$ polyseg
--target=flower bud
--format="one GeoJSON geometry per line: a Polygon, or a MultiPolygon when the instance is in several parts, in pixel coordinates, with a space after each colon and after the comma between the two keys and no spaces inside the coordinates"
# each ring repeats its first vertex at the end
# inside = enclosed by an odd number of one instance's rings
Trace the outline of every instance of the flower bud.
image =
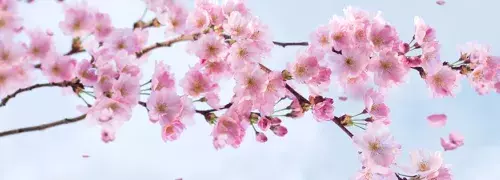
{"type": "Polygon", "coordinates": [[[279,125],[274,125],[276,126],[271,126],[271,130],[272,130],[274,134],[280,137],[281,137],[285,136],[288,132],[287,128],[283,126],[279,125]]]}
{"type": "Polygon", "coordinates": [[[267,137],[264,133],[260,132],[256,132],[256,138],[257,142],[261,142],[262,143],[267,142],[268,138],[267,137]]]}

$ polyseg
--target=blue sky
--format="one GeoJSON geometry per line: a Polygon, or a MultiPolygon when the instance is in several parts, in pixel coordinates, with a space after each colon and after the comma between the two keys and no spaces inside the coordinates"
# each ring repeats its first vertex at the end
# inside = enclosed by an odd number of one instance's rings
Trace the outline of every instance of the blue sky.
{"type": "MultiPolygon", "coordinates": [[[[349,138],[332,123],[317,123],[310,114],[296,120],[284,120],[290,134],[282,138],[271,136],[266,144],[255,143],[253,132],[249,131],[241,147],[237,150],[229,148],[217,151],[213,148],[210,134],[211,128],[200,115],[196,117],[197,123],[185,131],[179,141],[164,143],[159,134],[159,126],[148,121],[147,114],[143,108],[137,107],[132,119],[119,130],[116,141],[109,144],[101,143],[99,129],[84,122],[58,127],[45,131],[0,138],[0,180],[38,180],[137,179],[167,180],[182,177],[186,180],[210,179],[225,180],[250,180],[259,179],[306,180],[349,179],[359,168],[357,153],[349,138]],[[90,158],[82,159],[81,154],[90,154],[90,158]]],[[[453,165],[453,171],[457,180],[500,179],[500,142],[496,128],[500,126],[499,94],[478,96],[464,79],[460,92],[453,98],[433,99],[425,84],[416,73],[411,73],[406,83],[390,91],[387,101],[391,108],[392,130],[395,137],[403,146],[402,164],[406,158],[408,151],[420,148],[440,151],[439,137],[445,137],[451,131],[460,131],[465,137],[465,146],[455,151],[444,153],[445,161],[453,165]],[[444,113],[448,115],[448,123],[445,128],[435,129],[428,126],[425,117],[434,113],[444,113]]],[[[342,9],[348,5],[359,7],[373,12],[382,11],[385,19],[395,26],[403,39],[411,39],[414,28],[413,17],[420,16],[437,31],[437,37],[442,45],[442,60],[455,61],[459,56],[458,46],[472,40],[491,45],[493,54],[500,54],[500,38],[498,34],[500,27],[491,16],[500,4],[493,0],[451,0],[444,6],[437,6],[433,0],[311,0],[307,1],[295,0],[282,1],[274,0],[247,0],[250,10],[270,27],[275,41],[303,41],[308,39],[310,33],[321,24],[326,24],[334,14],[342,15],[342,9]]],[[[72,96],[62,96],[60,89],[46,88],[24,94],[9,102],[8,106],[0,108],[0,131],[19,127],[28,126],[79,115],[75,108],[82,101],[72,96]]],[[[28,28],[40,27],[53,29],[58,51],[62,53],[69,50],[70,38],[65,36],[57,29],[59,21],[63,19],[61,6],[53,1],[43,0],[32,5],[20,5],[20,11],[28,28]]],[[[111,15],[115,27],[130,27],[141,15],[145,5],[139,0],[88,0],[90,4],[111,15]]],[[[188,70],[188,64],[196,63],[196,58],[185,53],[185,44],[177,44],[172,47],[156,50],[150,57],[149,63],[144,66],[145,77],[152,75],[154,60],[161,60],[175,68],[176,77],[180,77],[188,70]]],[[[286,67],[286,63],[294,60],[299,47],[275,47],[270,58],[262,62],[272,69],[281,70],[286,67]]],[[[363,107],[362,102],[336,102],[336,114],[356,113],[363,107]]],[[[165,40],[163,30],[151,30],[150,43],[165,40]]],[[[339,95],[338,89],[332,85],[327,96],[339,95]]],[[[192,0],[186,2],[192,8],[192,0]]],[[[41,76],[37,82],[44,82],[41,76]]],[[[77,55],[80,59],[86,55],[77,55]]],[[[300,89],[302,93],[306,93],[305,89],[300,89]]],[[[152,18],[152,13],[145,18],[152,18]]]]}

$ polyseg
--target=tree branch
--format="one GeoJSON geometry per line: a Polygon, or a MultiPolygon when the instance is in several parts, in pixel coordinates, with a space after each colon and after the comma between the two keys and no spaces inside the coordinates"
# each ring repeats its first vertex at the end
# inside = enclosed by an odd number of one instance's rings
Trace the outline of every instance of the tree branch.
{"type": "Polygon", "coordinates": [[[18,89],[18,90],[2,99],[0,106],[1,107],[5,106],[9,100],[15,97],[19,94],[28,91],[30,91],[37,88],[48,87],[67,87],[74,86],[78,83],[76,83],[69,81],[64,81],[62,82],[56,82],[40,84],[36,84],[29,87],[18,89]]]}
{"type": "Polygon", "coordinates": [[[11,130],[0,132],[0,137],[6,136],[23,133],[28,132],[45,130],[46,129],[54,127],[61,125],[68,124],[80,121],[86,118],[86,114],[84,114],[79,116],[71,118],[67,118],[57,121],[45,124],[43,124],[35,126],[27,127],[11,130]]]}
{"type": "Polygon", "coordinates": [[[287,46],[308,46],[308,42],[283,42],[273,41],[274,44],[278,46],[280,46],[284,48],[287,46]]]}
{"type": "Polygon", "coordinates": [[[151,46],[147,47],[136,53],[137,58],[139,58],[150,51],[151,51],[157,48],[164,47],[169,47],[173,44],[178,42],[187,41],[196,40],[199,35],[200,34],[193,34],[191,35],[184,35],[178,36],[178,37],[168,41],[163,42],[159,42],[151,46]]]}

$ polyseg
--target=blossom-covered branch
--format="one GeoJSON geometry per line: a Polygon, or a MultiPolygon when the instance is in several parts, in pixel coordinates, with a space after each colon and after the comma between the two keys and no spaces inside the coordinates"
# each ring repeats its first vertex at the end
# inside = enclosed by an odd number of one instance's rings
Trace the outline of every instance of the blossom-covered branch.
{"type": "MultiPolygon", "coordinates": [[[[82,3],[65,6],[65,19],[59,23],[63,34],[73,37],[72,50],[65,54],[56,53],[50,34],[39,30],[28,31],[30,42],[25,45],[12,41],[12,37],[0,39],[0,51],[8,56],[0,56],[0,91],[13,91],[21,87],[15,82],[27,82],[34,63],[51,82],[72,81],[81,83],[76,91],[93,97],[92,103],[84,100],[88,108],[80,108],[86,115],[84,120],[93,122],[102,129],[101,138],[106,143],[112,142],[121,125],[132,119],[133,108],[139,105],[145,107],[150,121],[161,126],[161,137],[166,142],[178,140],[189,125],[195,114],[201,114],[213,127],[213,144],[216,149],[228,147],[238,148],[243,141],[247,130],[254,131],[256,141],[264,143],[270,133],[283,138],[287,133],[286,119],[299,118],[310,111],[317,122],[333,122],[350,137],[358,149],[362,160],[356,179],[403,179],[407,178],[449,180],[451,176],[448,165],[444,164],[439,152],[431,153],[416,151],[412,152],[412,166],[407,175],[394,172],[396,160],[402,147],[390,134],[390,109],[385,103],[385,91],[405,82],[408,72],[417,71],[435,97],[452,97],[461,78],[467,78],[478,93],[483,95],[493,91],[500,92],[500,58],[491,55],[487,46],[470,44],[460,52],[460,58],[455,62],[442,62],[440,58],[440,46],[435,30],[418,17],[415,18],[415,34],[410,42],[400,39],[395,27],[385,21],[380,14],[375,16],[363,10],[351,7],[344,8],[344,16],[334,16],[327,25],[322,25],[313,32],[307,42],[284,42],[272,41],[269,28],[260,19],[253,15],[242,1],[229,0],[221,4],[195,0],[194,10],[189,10],[176,1],[147,0],[147,11],[152,11],[157,16],[150,21],[143,21],[144,14],[131,28],[117,28],[112,25],[109,15],[82,3]],[[183,75],[179,76],[163,61],[156,61],[154,72],[149,81],[142,83],[143,74],[142,67],[148,59],[145,54],[162,47],[168,47],[177,42],[187,42],[186,52],[199,60],[183,75]],[[276,71],[264,66],[274,47],[305,46],[298,50],[296,59],[288,64],[286,70],[276,71]],[[344,93],[341,101],[358,98],[363,100],[364,109],[356,115],[334,111],[336,103],[332,97],[322,96],[332,87],[339,88],[344,93]],[[149,36],[148,29],[160,27],[175,38],[146,46],[149,36]],[[89,52],[91,59],[74,60],[70,55],[84,51],[89,52]],[[307,97],[294,89],[291,84],[307,87],[307,97]],[[234,80],[234,87],[221,87],[221,80],[234,80]],[[221,96],[232,96],[228,104],[220,104],[221,96]],[[201,110],[195,107],[199,104],[209,105],[211,109],[201,110]],[[358,128],[364,131],[353,133],[349,128],[358,128]],[[339,86],[332,86],[333,81],[339,86]]],[[[15,10],[3,8],[10,13],[0,13],[0,19],[5,22],[0,31],[15,34],[24,33],[16,29],[18,23],[15,10]]],[[[444,150],[453,150],[463,145],[463,138],[453,132],[447,140],[440,139],[444,150]]],[[[443,124],[442,115],[430,118],[436,124],[443,124]]]]}

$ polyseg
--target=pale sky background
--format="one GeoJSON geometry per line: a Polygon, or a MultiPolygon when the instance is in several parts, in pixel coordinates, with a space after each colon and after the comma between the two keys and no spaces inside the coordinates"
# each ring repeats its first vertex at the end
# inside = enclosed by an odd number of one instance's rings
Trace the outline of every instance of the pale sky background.
{"type": "MultiPolygon", "coordinates": [[[[253,180],[257,179],[290,180],[314,180],[349,179],[360,167],[356,151],[349,138],[331,122],[317,123],[309,113],[301,119],[283,121],[289,131],[287,136],[279,138],[268,133],[269,141],[264,144],[255,142],[254,132],[249,130],[240,149],[227,148],[216,152],[212,145],[211,128],[200,115],[196,116],[197,124],[187,129],[178,141],[165,143],[161,139],[159,125],[150,123],[144,108],[139,107],[134,110],[133,118],[120,129],[114,142],[105,145],[100,139],[100,130],[83,122],[58,127],[49,130],[0,138],[0,180],[73,180],[110,179],[133,180],[137,179],[158,180],[171,180],[182,177],[186,180],[253,180]],[[88,154],[91,158],[83,159],[81,154],[88,154]]],[[[387,100],[391,108],[392,130],[395,137],[403,146],[402,163],[406,162],[408,151],[420,148],[431,150],[442,150],[438,138],[447,136],[450,131],[460,131],[465,137],[465,146],[455,151],[444,153],[445,161],[453,165],[453,171],[456,180],[471,180],[500,179],[500,143],[498,130],[500,117],[499,94],[491,94],[484,96],[477,95],[467,82],[463,81],[461,91],[455,98],[433,99],[424,83],[415,72],[410,72],[409,82],[391,90],[387,100]],[[449,116],[446,128],[435,129],[428,126],[425,117],[434,113],[444,113],[449,116]]],[[[342,15],[342,9],[348,5],[359,7],[374,13],[378,10],[382,11],[386,20],[395,25],[402,39],[410,40],[414,30],[413,19],[417,14],[437,30],[437,38],[442,43],[442,60],[455,61],[459,55],[457,46],[470,41],[475,41],[491,45],[493,54],[500,55],[500,27],[493,16],[500,5],[496,0],[451,0],[444,6],[437,6],[433,0],[248,0],[248,7],[266,23],[277,41],[305,41],[317,26],[327,23],[334,14],[342,15]]],[[[6,107],[0,108],[0,131],[43,123],[80,115],[75,108],[81,101],[73,96],[62,96],[59,88],[46,88],[22,94],[11,101],[6,107]]],[[[39,0],[35,4],[19,6],[27,28],[39,27],[53,29],[58,51],[62,53],[70,48],[70,38],[62,35],[57,25],[63,17],[61,5],[52,0],[39,0]]],[[[88,0],[90,4],[111,15],[115,27],[130,27],[140,16],[145,6],[141,0],[88,0]]],[[[188,68],[187,62],[192,65],[196,62],[196,58],[185,53],[185,42],[170,48],[155,50],[145,67],[145,77],[150,77],[155,60],[163,60],[175,69],[176,77],[182,77],[188,68]]],[[[262,62],[273,70],[283,70],[287,63],[293,60],[299,47],[275,47],[272,51],[272,57],[262,62]]],[[[362,102],[336,102],[336,114],[357,113],[363,108],[362,102]]],[[[165,40],[162,30],[152,30],[149,43],[165,40]]],[[[338,95],[338,88],[332,85],[329,96],[338,95]]],[[[187,4],[192,8],[194,4],[189,0],[187,4]]],[[[146,19],[152,18],[151,12],[146,19]]],[[[39,82],[46,81],[40,77],[39,82]]]]}

